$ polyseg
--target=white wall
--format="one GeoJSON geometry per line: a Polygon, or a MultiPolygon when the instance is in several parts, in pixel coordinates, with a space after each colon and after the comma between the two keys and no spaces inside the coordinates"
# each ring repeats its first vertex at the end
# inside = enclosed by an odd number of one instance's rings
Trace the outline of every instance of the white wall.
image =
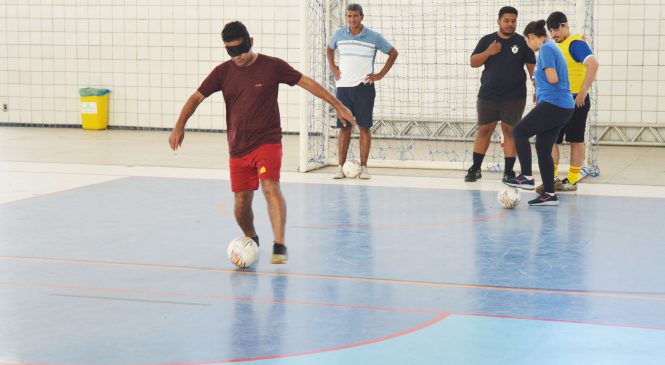
{"type": "Polygon", "coordinates": [[[596,0],[595,5],[597,23],[596,38],[596,47],[601,67],[599,71],[597,87],[599,92],[599,119],[603,122],[651,124],[665,125],[665,35],[665,0],[643,0],[639,1],[619,0],[596,0]]]}
{"type": "MultiPolygon", "coordinates": [[[[8,104],[9,112],[0,112],[0,123],[79,124],[78,88],[91,86],[111,88],[110,125],[167,128],[173,125],[185,100],[214,66],[227,59],[219,33],[226,22],[238,19],[244,21],[254,38],[257,51],[283,58],[299,69],[300,57],[300,1],[296,0],[172,0],[168,1],[150,0],[0,0],[0,104],[8,104]]],[[[665,36],[665,0],[596,0],[594,6],[597,25],[595,43],[601,67],[598,79],[600,122],[665,124],[665,36]]],[[[224,129],[224,107],[221,95],[215,95],[199,107],[188,127],[206,129],[224,129]]],[[[279,93],[284,130],[297,131],[299,110],[298,89],[284,86],[279,93]]],[[[473,112],[477,73],[468,70],[469,82],[458,77],[432,86],[441,88],[464,87],[463,93],[473,95],[466,98],[464,108],[473,112]]],[[[403,53],[386,85],[394,84],[407,89],[404,98],[414,98],[409,85],[398,78],[409,66],[407,54],[403,53]]],[[[435,7],[452,7],[466,6],[470,17],[484,15],[483,2],[437,1],[435,7]]],[[[365,8],[367,12],[390,14],[392,22],[410,22],[399,17],[400,1],[386,1],[389,11],[365,8]]],[[[435,93],[424,93],[425,97],[414,101],[431,105],[438,103],[448,109],[461,101],[437,101],[435,93]]],[[[372,26],[385,33],[402,24],[375,21],[372,26]]],[[[479,19],[477,33],[465,35],[474,39],[486,32],[479,19]]],[[[406,114],[423,112],[412,106],[400,112],[406,114]]],[[[458,47],[469,48],[470,42],[457,40],[458,47]]],[[[460,53],[464,61],[472,49],[464,49],[460,53]]],[[[449,71],[459,76],[461,71],[452,67],[449,71]]],[[[493,0],[488,14],[497,10],[493,0]]],[[[523,27],[528,19],[519,17],[523,27]]],[[[395,44],[402,51],[407,46],[395,44]]],[[[450,22],[452,32],[456,23],[450,22]]],[[[411,40],[396,40],[405,43],[411,40]]]]}
{"type": "MultiPolygon", "coordinates": [[[[84,87],[105,87],[111,90],[109,125],[117,126],[172,127],[186,99],[216,65],[228,59],[219,34],[226,22],[242,19],[255,39],[255,48],[260,52],[283,58],[298,68],[299,58],[299,5],[297,0],[283,1],[257,0],[248,1],[219,0],[136,0],[50,0],[1,0],[0,5],[0,103],[8,104],[9,112],[0,112],[0,122],[80,125],[78,89],[84,87]]],[[[202,104],[188,124],[190,128],[225,129],[223,98],[219,92],[202,104]]],[[[284,86],[280,93],[280,104],[285,128],[297,130],[298,106],[298,90],[284,86]]]]}

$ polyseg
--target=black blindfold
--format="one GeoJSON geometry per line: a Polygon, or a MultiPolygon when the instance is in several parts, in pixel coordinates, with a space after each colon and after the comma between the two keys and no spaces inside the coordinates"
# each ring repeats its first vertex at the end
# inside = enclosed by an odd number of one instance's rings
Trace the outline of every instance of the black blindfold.
{"type": "Polygon", "coordinates": [[[225,47],[229,56],[234,57],[250,51],[251,47],[250,41],[249,38],[244,38],[243,43],[240,44],[236,46],[230,46],[225,47]]]}

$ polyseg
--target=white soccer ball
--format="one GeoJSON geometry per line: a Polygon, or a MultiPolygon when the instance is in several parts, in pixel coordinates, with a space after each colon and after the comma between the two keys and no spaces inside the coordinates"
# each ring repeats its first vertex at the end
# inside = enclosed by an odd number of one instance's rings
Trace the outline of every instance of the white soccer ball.
{"type": "Polygon", "coordinates": [[[353,160],[349,160],[344,163],[342,170],[346,178],[355,178],[360,174],[361,168],[360,163],[357,161],[353,160]]]}
{"type": "Polygon", "coordinates": [[[227,249],[227,255],[232,263],[239,268],[246,268],[255,263],[259,255],[259,248],[255,241],[248,237],[238,237],[230,242],[227,249]]]}
{"type": "Polygon", "coordinates": [[[497,197],[500,204],[505,208],[511,209],[517,207],[520,201],[520,193],[518,188],[507,187],[502,190],[498,192],[498,196],[497,197]]]}

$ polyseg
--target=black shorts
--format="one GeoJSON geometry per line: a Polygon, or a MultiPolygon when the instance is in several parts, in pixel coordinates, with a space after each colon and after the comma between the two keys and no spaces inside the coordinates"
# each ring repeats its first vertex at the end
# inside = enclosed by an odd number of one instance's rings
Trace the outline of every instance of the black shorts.
{"type": "MultiPolygon", "coordinates": [[[[564,137],[567,142],[572,143],[583,143],[585,138],[586,124],[587,117],[590,109],[590,98],[588,94],[585,99],[585,105],[580,108],[576,106],[573,115],[569,121],[561,131],[556,143],[559,144],[563,143],[564,137]]],[[[573,98],[577,96],[574,94],[573,98]]]]}
{"type": "Polygon", "coordinates": [[[477,101],[478,123],[480,125],[484,125],[499,121],[512,126],[516,125],[522,118],[526,103],[526,98],[511,100],[499,101],[485,100],[478,98],[477,101]]]}
{"type": "MultiPolygon", "coordinates": [[[[336,97],[340,100],[342,104],[349,108],[355,118],[358,125],[365,128],[371,128],[373,124],[373,114],[374,102],[376,94],[375,87],[373,84],[366,84],[362,83],[354,87],[338,87],[336,90],[336,97]]],[[[337,123],[337,128],[344,128],[338,118],[337,123]]],[[[352,126],[347,123],[347,127],[352,126]]]]}

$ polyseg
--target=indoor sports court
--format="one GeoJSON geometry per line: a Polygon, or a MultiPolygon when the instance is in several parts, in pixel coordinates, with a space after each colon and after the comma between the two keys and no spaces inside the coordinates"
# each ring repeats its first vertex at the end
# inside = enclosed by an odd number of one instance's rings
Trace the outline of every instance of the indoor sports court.
{"type": "MultiPolygon", "coordinates": [[[[214,66],[228,59],[218,33],[229,20],[245,20],[259,51],[280,56],[329,88],[319,45],[339,23],[345,2],[315,1],[249,4],[204,2],[109,2],[15,1],[0,6],[0,54],[0,129],[0,365],[389,364],[665,364],[665,239],[660,226],[665,215],[665,77],[662,36],[652,31],[665,25],[665,3],[644,1],[626,4],[610,1],[517,1],[519,26],[557,10],[567,11],[591,39],[601,62],[586,139],[585,176],[576,192],[559,193],[560,206],[531,208],[525,203],[536,194],[522,190],[518,207],[506,210],[496,198],[501,189],[502,135],[494,135],[480,182],[464,182],[473,146],[475,102],[480,73],[468,67],[468,57],[479,35],[494,31],[499,1],[367,1],[365,23],[393,40],[401,55],[390,74],[378,83],[375,128],[369,164],[371,179],[334,179],[338,134],[330,108],[293,87],[279,87],[283,134],[281,186],[287,204],[286,239],[290,254],[287,265],[271,265],[272,227],[260,189],[254,196],[254,222],[261,241],[259,260],[246,270],[235,267],[226,255],[229,242],[242,234],[234,216],[234,197],[230,187],[224,99],[218,94],[203,103],[191,120],[181,149],[172,152],[167,139],[185,100],[214,66]],[[109,88],[108,111],[102,130],[82,129],[83,87],[109,88]],[[438,46],[423,50],[414,37],[438,46]],[[456,28],[460,34],[437,37],[456,28]]],[[[348,158],[358,159],[358,137],[354,133],[348,158]]],[[[561,160],[570,158],[565,144],[561,160]]]]}

